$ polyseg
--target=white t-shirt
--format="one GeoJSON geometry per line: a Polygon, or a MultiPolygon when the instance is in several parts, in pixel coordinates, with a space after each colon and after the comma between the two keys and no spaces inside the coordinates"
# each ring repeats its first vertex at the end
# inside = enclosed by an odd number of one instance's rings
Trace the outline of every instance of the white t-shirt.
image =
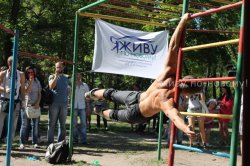
{"type": "Polygon", "coordinates": [[[200,108],[201,106],[201,105],[199,101],[200,101],[200,97],[199,94],[194,94],[196,95],[192,95],[189,97],[188,106],[189,109],[200,108]]]}
{"type": "MultiPolygon", "coordinates": [[[[15,86],[14,99],[15,100],[17,100],[19,96],[19,92],[21,85],[21,80],[20,71],[18,70],[16,70],[15,86]]],[[[5,73],[4,79],[1,85],[3,88],[4,86],[6,90],[8,88],[12,89],[10,87],[11,79],[9,70],[6,70],[5,73]]],[[[8,93],[1,93],[1,97],[6,98],[10,99],[8,98],[10,98],[10,94],[8,93]]]]}
{"type": "Polygon", "coordinates": [[[75,109],[84,109],[86,108],[85,99],[85,93],[89,91],[89,88],[87,84],[85,83],[81,83],[80,86],[76,85],[75,92],[75,106],[74,104],[75,109]]]}

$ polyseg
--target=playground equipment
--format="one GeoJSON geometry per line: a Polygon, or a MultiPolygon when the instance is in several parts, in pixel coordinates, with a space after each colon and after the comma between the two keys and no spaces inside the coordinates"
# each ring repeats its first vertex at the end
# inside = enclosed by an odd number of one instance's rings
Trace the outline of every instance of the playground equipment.
{"type": "Polygon", "coordinates": [[[210,150],[196,148],[182,145],[174,144],[173,143],[174,148],[179,149],[185,150],[189,150],[195,152],[204,153],[211,154],[217,156],[229,158],[230,156],[229,154],[221,152],[210,151],[210,150]]]}
{"type": "MultiPolygon", "coordinates": [[[[241,27],[240,34],[240,38],[238,39],[231,40],[227,41],[208,44],[196,46],[188,47],[184,47],[185,34],[184,33],[182,39],[183,43],[184,44],[180,46],[178,56],[178,63],[177,67],[176,84],[180,82],[186,82],[188,81],[182,80],[180,80],[181,76],[182,66],[182,61],[184,52],[191,51],[199,49],[209,48],[214,47],[221,46],[229,44],[235,44],[239,42],[239,51],[238,55],[237,66],[236,81],[241,81],[242,65],[241,67],[242,61],[242,55],[241,55],[243,36],[243,31],[241,27]]],[[[235,94],[233,116],[233,129],[231,141],[230,160],[230,165],[236,165],[237,151],[237,140],[239,124],[239,113],[240,107],[240,103],[241,87],[237,86],[235,90],[235,94]]],[[[229,4],[215,9],[211,9],[206,11],[190,15],[192,19],[210,14],[211,14],[226,10],[236,7],[242,6],[244,2],[243,0],[242,2],[238,2],[233,4],[229,4]]],[[[175,135],[175,131],[176,129],[174,125],[172,125],[171,136],[170,144],[169,148],[168,165],[171,166],[174,164],[174,148],[173,144],[175,135]]],[[[205,78],[201,79],[197,79],[189,80],[188,82],[211,81],[228,81],[234,79],[232,78],[205,78]]],[[[177,86],[176,88],[176,92],[174,98],[176,103],[178,103],[179,94],[179,90],[177,86]]],[[[243,11],[244,13],[244,7],[242,7],[242,9],[241,20],[243,20],[244,16],[243,11]]],[[[188,6],[188,0],[186,0],[184,6],[188,6]]],[[[177,147],[182,148],[186,149],[186,148],[179,146],[174,146],[177,147]]],[[[200,116],[202,114],[196,114],[196,116],[200,116]]],[[[241,25],[243,25],[243,22],[241,21],[241,25]]],[[[207,115],[203,115],[201,116],[205,116],[207,115]]],[[[222,116],[217,116],[220,117],[222,116]]],[[[230,118],[232,117],[227,117],[230,118]]]]}
{"type": "MultiPolygon", "coordinates": [[[[242,166],[246,166],[249,165],[250,161],[249,152],[250,142],[248,141],[250,138],[250,124],[249,120],[248,120],[250,116],[250,112],[248,111],[246,111],[250,109],[249,101],[248,97],[250,92],[249,86],[244,86],[243,89],[243,95],[245,96],[243,100],[243,125],[243,134],[242,138],[244,145],[242,148],[242,166]]],[[[250,55],[250,48],[245,45],[243,45],[242,53],[243,55],[243,72],[244,70],[243,77],[244,81],[246,81],[250,79],[249,70],[248,63],[250,60],[248,55],[250,55]]],[[[244,27],[243,37],[244,36],[250,36],[250,26],[249,22],[250,16],[250,1],[244,0],[244,5],[243,7],[245,8],[244,15],[245,16],[243,22],[244,22],[242,28],[244,27]]],[[[243,43],[250,43],[250,39],[249,37],[245,37],[243,43]]]]}
{"type": "Polygon", "coordinates": [[[14,32],[7,28],[2,25],[1,24],[0,28],[4,31],[14,36],[13,53],[12,67],[11,72],[11,80],[10,85],[11,89],[10,94],[10,101],[8,119],[8,125],[7,140],[6,157],[6,166],[9,166],[10,164],[10,159],[12,143],[12,118],[14,107],[14,99],[15,93],[14,95],[15,87],[16,69],[17,58],[18,46],[19,36],[19,32],[20,31],[16,30],[14,32]]]}
{"type": "MultiPolygon", "coordinates": [[[[75,20],[75,27],[74,50],[74,64],[77,60],[78,44],[79,16],[104,19],[116,21],[150,25],[160,27],[168,27],[168,25],[161,22],[163,18],[171,19],[172,18],[178,18],[174,20],[179,20],[179,17],[188,11],[189,0],[183,0],[182,11],[180,11],[180,7],[175,5],[166,4],[161,2],[149,0],[138,0],[141,2],[152,4],[152,6],[156,6],[158,7],[151,7],[144,5],[136,4],[114,0],[100,0],[79,9],[76,13],[75,20]],[[146,17],[139,14],[138,13],[150,14],[151,16],[146,17]],[[158,6],[161,6],[169,7],[169,9],[162,9],[158,6]],[[153,16],[157,16],[160,18],[156,20],[153,16]],[[150,12],[145,9],[154,9],[150,12]],[[173,7],[178,12],[172,11],[173,7]],[[98,8],[94,7],[98,5],[100,6],[98,8]],[[90,11],[93,8],[97,10],[90,11]],[[122,13],[121,11],[126,11],[126,13],[122,13]],[[131,17],[132,15],[133,19],[126,17],[131,17]],[[109,4],[104,3],[108,2],[109,4]]],[[[184,43],[185,33],[182,38],[183,44],[184,45],[180,46],[178,58],[178,66],[176,79],[176,83],[182,82],[180,81],[182,67],[181,65],[183,53],[188,51],[207,48],[240,43],[238,59],[236,80],[234,77],[212,78],[198,79],[188,80],[191,81],[201,81],[205,82],[218,81],[241,81],[241,66],[242,34],[242,30],[241,30],[239,39],[235,39],[227,41],[220,42],[207,44],[206,45],[194,46],[185,48],[184,43]]],[[[235,99],[234,112],[232,117],[226,117],[233,119],[233,126],[232,143],[233,145],[231,149],[230,160],[230,164],[235,166],[236,162],[236,158],[237,138],[238,130],[239,116],[236,110],[240,109],[239,108],[239,101],[240,89],[241,88],[237,87],[235,93],[235,99]]],[[[243,2],[232,3],[224,0],[211,0],[213,1],[225,4],[227,5],[220,7],[203,11],[191,8],[189,11],[199,12],[191,15],[191,19],[226,10],[233,8],[242,6],[243,2]]],[[[174,155],[173,142],[175,135],[175,127],[176,126],[172,125],[171,137],[169,155],[168,160],[168,165],[173,165],[174,161],[174,155]]],[[[223,33],[238,33],[236,32],[224,31],[218,30],[204,30],[204,32],[223,33]]],[[[176,89],[176,93],[174,98],[176,103],[178,103],[179,93],[178,87],[176,89]]],[[[158,160],[160,157],[160,148],[161,136],[159,133],[158,154],[158,160]]],[[[72,133],[70,136],[70,156],[72,156],[72,133]]],[[[73,83],[73,89],[72,98],[71,102],[74,102],[74,81],[73,83]]],[[[213,8],[216,6],[208,5],[204,7],[213,8]]],[[[189,3],[193,5],[201,6],[202,4],[189,3]]],[[[162,119],[160,121],[160,125],[159,129],[161,132],[162,119]]],[[[190,29],[192,30],[187,29],[186,31],[198,31],[190,29]]],[[[242,18],[245,15],[241,14],[242,18]]],[[[162,111],[160,117],[162,118],[162,111]]],[[[74,76],[72,80],[75,80],[74,76]]],[[[75,71],[75,68],[72,69],[75,71]]],[[[72,130],[72,124],[71,127],[72,130]]]]}
{"type": "Polygon", "coordinates": [[[18,55],[24,57],[30,57],[38,59],[46,59],[51,60],[57,62],[62,62],[68,64],[73,64],[73,62],[71,61],[66,60],[52,57],[48,56],[35,54],[33,53],[23,52],[19,52],[18,55]]]}

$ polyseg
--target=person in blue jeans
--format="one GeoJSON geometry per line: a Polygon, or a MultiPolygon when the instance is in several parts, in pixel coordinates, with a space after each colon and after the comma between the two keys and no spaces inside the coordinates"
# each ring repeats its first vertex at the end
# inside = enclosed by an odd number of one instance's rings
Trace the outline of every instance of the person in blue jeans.
{"type": "Polygon", "coordinates": [[[54,133],[57,122],[58,122],[58,136],[57,141],[59,142],[65,139],[66,133],[66,126],[65,128],[66,122],[67,112],[68,100],[68,96],[69,92],[68,85],[69,81],[67,76],[63,73],[64,68],[64,64],[61,62],[57,62],[55,65],[55,74],[50,75],[49,78],[49,86],[53,91],[54,92],[53,101],[51,105],[49,105],[48,120],[49,125],[48,126],[48,144],[49,144],[54,142],[54,133]]]}
{"type": "Polygon", "coordinates": [[[21,121],[20,140],[20,149],[24,149],[25,147],[24,145],[28,140],[30,128],[30,125],[28,124],[31,124],[31,128],[32,144],[34,145],[34,149],[38,147],[38,125],[39,117],[30,119],[27,118],[27,115],[25,110],[27,106],[31,106],[35,108],[35,109],[39,109],[40,108],[41,92],[41,87],[40,82],[36,77],[35,72],[33,67],[27,66],[25,72],[26,79],[25,88],[26,95],[25,99],[27,103],[21,111],[21,115],[22,123],[21,121]]]}
{"type": "Polygon", "coordinates": [[[89,88],[87,84],[83,82],[82,81],[82,77],[80,73],[77,73],[76,76],[76,82],[75,95],[75,99],[73,119],[73,143],[77,144],[79,135],[80,135],[80,142],[81,144],[85,144],[87,143],[86,124],[86,111],[89,111],[89,102],[85,100],[85,93],[89,91],[89,88]],[[80,119],[80,125],[78,128],[78,115],[80,119]]]}
{"type": "MultiPolygon", "coordinates": [[[[101,110],[107,109],[107,102],[104,100],[99,100],[95,102],[94,110],[97,110],[94,112],[101,110]]],[[[97,129],[100,129],[100,126],[101,116],[97,115],[97,129]]],[[[102,117],[104,125],[105,130],[108,130],[107,121],[106,119],[102,117]]],[[[99,84],[98,87],[99,89],[103,89],[104,88],[103,84],[99,84]]]]}

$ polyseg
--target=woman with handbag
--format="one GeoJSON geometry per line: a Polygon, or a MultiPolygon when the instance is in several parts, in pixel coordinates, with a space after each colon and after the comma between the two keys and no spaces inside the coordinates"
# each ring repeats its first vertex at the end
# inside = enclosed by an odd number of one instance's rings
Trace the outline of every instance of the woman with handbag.
{"type": "Polygon", "coordinates": [[[34,149],[38,147],[38,124],[41,113],[39,104],[41,99],[41,88],[40,81],[37,79],[35,71],[33,67],[27,66],[25,72],[26,79],[25,88],[26,95],[25,98],[25,103],[24,107],[21,112],[22,121],[20,133],[20,149],[24,149],[25,148],[24,144],[28,141],[30,128],[31,125],[31,129],[32,143],[34,145],[34,149]]]}

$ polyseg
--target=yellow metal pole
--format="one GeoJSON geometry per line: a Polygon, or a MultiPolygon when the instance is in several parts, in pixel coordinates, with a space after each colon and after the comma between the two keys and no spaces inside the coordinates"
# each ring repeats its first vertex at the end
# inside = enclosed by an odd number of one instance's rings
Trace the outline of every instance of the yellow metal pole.
{"type": "Polygon", "coordinates": [[[224,0],[212,0],[212,1],[225,4],[232,4],[233,2],[228,1],[224,0]]]}
{"type": "Polygon", "coordinates": [[[210,114],[202,113],[196,113],[184,112],[180,112],[181,115],[196,116],[208,117],[215,118],[231,119],[234,117],[232,115],[218,114],[212,114],[208,113],[210,114]]]}
{"type": "Polygon", "coordinates": [[[200,45],[188,47],[182,48],[182,51],[185,52],[196,50],[202,49],[215,47],[222,46],[230,44],[237,44],[239,43],[239,39],[234,39],[232,40],[231,40],[219,42],[212,43],[200,45]]]}
{"type": "Polygon", "coordinates": [[[148,21],[138,20],[126,18],[119,17],[113,16],[104,15],[92,13],[88,13],[86,12],[84,13],[79,13],[80,16],[90,17],[94,18],[98,18],[110,20],[119,21],[131,23],[143,24],[144,25],[146,24],[156,26],[162,27],[166,27],[166,25],[161,23],[156,22],[152,22],[148,21]]]}
{"type": "Polygon", "coordinates": [[[153,12],[142,10],[141,10],[137,8],[130,8],[118,6],[107,4],[101,4],[100,6],[109,8],[114,9],[122,10],[127,12],[128,11],[132,11],[136,13],[148,14],[157,16],[161,16],[160,17],[165,19],[166,18],[175,18],[176,16],[177,15],[173,16],[175,15],[170,15],[167,13],[163,13],[161,14],[153,12]]]}
{"type": "MultiPolygon", "coordinates": [[[[169,4],[160,2],[158,2],[150,0],[139,0],[137,1],[148,3],[155,4],[168,7],[171,8],[175,8],[176,10],[180,10],[180,13],[182,9],[182,7],[183,9],[182,4],[179,6],[169,4]]],[[[191,8],[189,8],[189,11],[197,12],[201,12],[202,10],[191,8]]]]}

